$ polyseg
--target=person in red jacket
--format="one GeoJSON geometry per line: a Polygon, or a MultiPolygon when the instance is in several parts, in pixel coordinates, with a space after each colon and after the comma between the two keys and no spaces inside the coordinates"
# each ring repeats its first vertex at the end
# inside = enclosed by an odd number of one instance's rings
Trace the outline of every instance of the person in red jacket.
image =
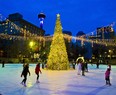
{"type": "Polygon", "coordinates": [[[40,63],[38,63],[35,68],[35,72],[37,76],[36,81],[38,84],[39,82],[39,72],[42,73],[40,67],[40,63]]]}

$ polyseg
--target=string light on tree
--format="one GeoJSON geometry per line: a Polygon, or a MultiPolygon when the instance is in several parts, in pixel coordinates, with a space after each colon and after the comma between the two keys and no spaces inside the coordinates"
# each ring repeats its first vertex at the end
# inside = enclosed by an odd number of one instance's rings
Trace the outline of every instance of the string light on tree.
{"type": "Polygon", "coordinates": [[[60,20],[60,14],[57,14],[56,24],[55,28],[52,42],[50,47],[50,51],[47,61],[47,68],[51,70],[65,70],[69,69],[69,66],[68,55],[67,55],[65,43],[62,31],[62,28],[60,20]]]}

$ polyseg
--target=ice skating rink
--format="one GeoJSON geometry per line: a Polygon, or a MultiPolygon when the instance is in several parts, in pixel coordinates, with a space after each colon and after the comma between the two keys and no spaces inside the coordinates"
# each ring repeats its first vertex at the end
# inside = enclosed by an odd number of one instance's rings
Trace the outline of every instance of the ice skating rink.
{"type": "Polygon", "coordinates": [[[105,83],[104,74],[107,68],[107,66],[105,65],[100,65],[99,69],[96,69],[96,65],[88,65],[89,70],[90,71],[85,73],[85,76],[77,75],[77,70],[59,71],[53,71],[41,69],[42,70],[42,74],[40,74],[40,83],[36,83],[36,76],[34,72],[35,70],[35,65],[37,64],[31,64],[29,65],[30,67],[31,76],[28,76],[27,79],[27,87],[24,87],[24,86],[20,84],[23,78],[24,77],[20,77],[23,68],[22,64],[5,64],[5,66],[3,69],[1,64],[0,63],[0,95],[116,95],[116,66],[112,66],[111,75],[111,80],[112,86],[105,85],[105,83]]]}

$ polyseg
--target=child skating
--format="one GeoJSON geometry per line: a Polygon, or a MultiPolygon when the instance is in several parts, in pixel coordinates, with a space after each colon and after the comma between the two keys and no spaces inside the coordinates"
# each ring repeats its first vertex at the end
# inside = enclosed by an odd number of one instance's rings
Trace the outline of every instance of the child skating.
{"type": "Polygon", "coordinates": [[[39,73],[42,73],[40,67],[40,63],[38,63],[35,68],[35,72],[37,76],[36,81],[38,84],[39,82],[39,73]]]}
{"type": "Polygon", "coordinates": [[[110,73],[111,69],[109,68],[108,67],[105,73],[105,75],[106,85],[110,85],[111,87],[110,78],[110,73]]]}
{"type": "Polygon", "coordinates": [[[24,78],[21,83],[23,85],[26,87],[26,83],[28,72],[30,77],[30,75],[29,66],[26,62],[23,67],[23,71],[22,72],[21,77],[24,76],[24,78]]]}

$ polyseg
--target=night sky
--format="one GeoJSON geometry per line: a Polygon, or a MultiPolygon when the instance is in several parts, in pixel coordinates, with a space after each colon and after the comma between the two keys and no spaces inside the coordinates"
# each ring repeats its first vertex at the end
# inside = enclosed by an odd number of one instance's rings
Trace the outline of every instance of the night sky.
{"type": "MultiPolygon", "coordinates": [[[[8,17],[9,14],[15,13],[19,12],[18,13],[22,14],[24,19],[36,25],[37,26],[39,26],[39,22],[38,15],[41,11],[42,12],[46,15],[46,18],[44,22],[44,29],[46,32],[46,34],[51,34],[51,36],[54,32],[54,30],[56,19],[56,15],[58,12],[61,16],[61,21],[63,29],[64,30],[71,31],[74,37],[78,31],[82,31],[86,33],[90,33],[96,30],[97,27],[100,27],[109,25],[113,22],[116,22],[116,0],[0,0],[0,14],[2,14],[2,18],[8,17]]],[[[114,28],[116,27],[115,25],[114,28]]]]}

